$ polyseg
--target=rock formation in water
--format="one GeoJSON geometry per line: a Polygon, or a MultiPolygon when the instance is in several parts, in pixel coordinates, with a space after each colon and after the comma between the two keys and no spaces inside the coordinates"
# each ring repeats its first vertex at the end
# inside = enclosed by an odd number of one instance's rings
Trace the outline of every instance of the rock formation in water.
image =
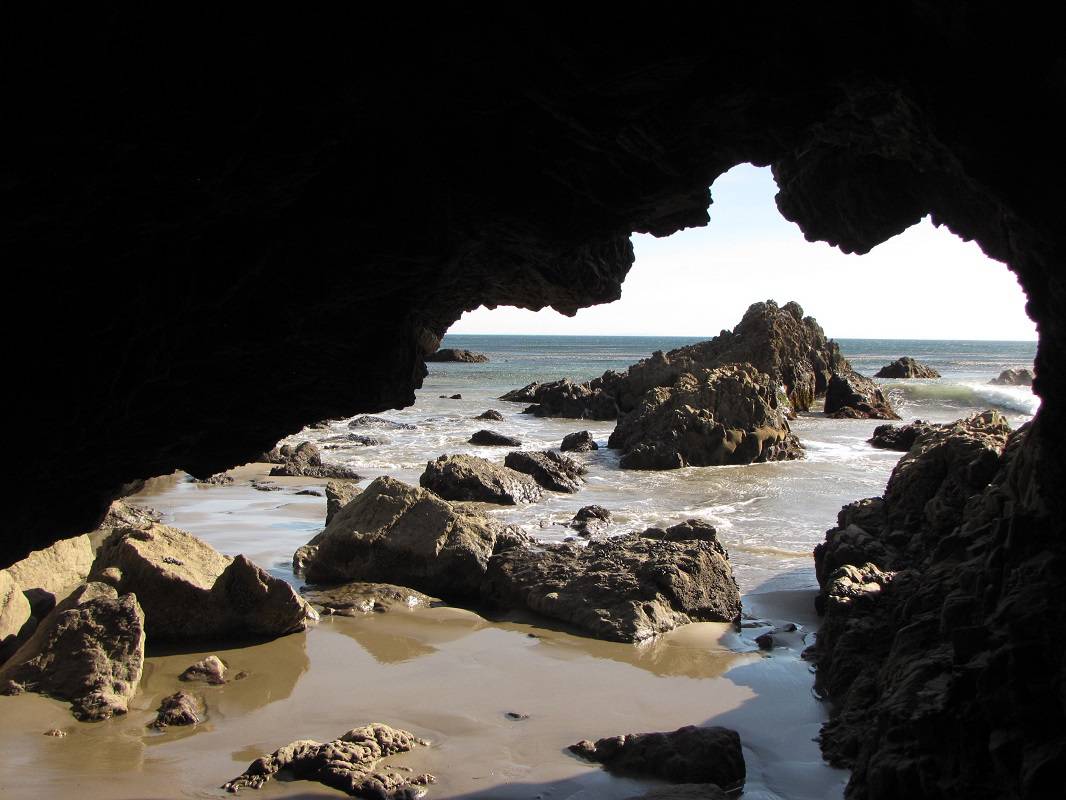
{"type": "Polygon", "coordinates": [[[1031,370],[1024,368],[1009,368],[1000,373],[1000,375],[989,381],[989,385],[1028,386],[1032,386],[1035,376],[1031,370]]]}
{"type": "Polygon", "coordinates": [[[522,442],[517,438],[508,436],[491,430],[483,429],[474,433],[469,439],[469,443],[482,446],[497,446],[516,447],[521,446],[522,442]]]}
{"type": "Polygon", "coordinates": [[[543,488],[556,492],[573,493],[579,491],[586,469],[572,459],[552,450],[539,452],[529,451],[513,451],[505,457],[504,466],[514,470],[529,475],[543,488]]]}
{"type": "Polygon", "coordinates": [[[505,466],[500,466],[481,458],[464,455],[443,455],[427,463],[427,467],[420,478],[420,485],[447,500],[476,501],[508,505],[537,502],[544,495],[541,488],[531,477],[505,466]]]}
{"type": "Polygon", "coordinates": [[[443,348],[424,357],[426,362],[451,362],[474,363],[485,363],[490,360],[486,355],[463,349],[443,348]]]}
{"type": "Polygon", "coordinates": [[[598,445],[589,431],[581,431],[565,435],[560,446],[560,450],[564,452],[587,452],[599,449],[598,445]]]}
{"type": "Polygon", "coordinates": [[[875,447],[905,452],[909,450],[920,436],[939,426],[916,419],[913,423],[898,425],[888,424],[877,426],[868,442],[875,447]]]}
{"type": "Polygon", "coordinates": [[[824,413],[830,417],[844,418],[899,419],[887,398],[872,380],[853,371],[842,373],[834,373],[830,378],[825,398],[824,413]]]}
{"type": "Polygon", "coordinates": [[[270,477],[296,477],[327,478],[351,480],[359,480],[360,476],[352,469],[342,465],[323,463],[319,448],[313,442],[305,441],[297,446],[283,445],[264,455],[263,460],[279,465],[270,469],[270,477]]]}
{"type": "Polygon", "coordinates": [[[874,377],[878,378],[901,379],[933,379],[941,377],[940,373],[934,369],[913,359],[905,356],[881,368],[874,377]]]}

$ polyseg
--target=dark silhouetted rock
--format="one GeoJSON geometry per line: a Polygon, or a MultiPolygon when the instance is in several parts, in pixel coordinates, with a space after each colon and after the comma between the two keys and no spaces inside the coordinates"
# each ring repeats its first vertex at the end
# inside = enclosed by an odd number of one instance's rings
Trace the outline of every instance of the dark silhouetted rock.
{"type": "Polygon", "coordinates": [[[243,774],[221,787],[233,794],[244,788],[259,789],[282,770],[299,780],[311,780],[353,796],[378,800],[413,800],[423,793],[416,788],[436,782],[432,775],[396,771],[387,767],[375,770],[378,761],[397,754],[409,752],[418,746],[428,746],[429,742],[405,731],[375,723],[348,731],[337,739],[324,744],[309,740],[294,741],[271,754],[253,761],[243,774]]]}
{"type": "Polygon", "coordinates": [[[580,464],[554,451],[533,452],[529,451],[513,451],[507,455],[504,462],[506,467],[531,476],[541,487],[554,491],[569,493],[576,493],[581,487],[581,476],[587,471],[580,464]]]}
{"type": "Polygon", "coordinates": [[[935,427],[934,425],[916,419],[914,423],[899,425],[887,424],[876,427],[872,437],[868,440],[870,444],[878,448],[895,450],[905,452],[911,448],[918,437],[935,427]]]}
{"type": "Polygon", "coordinates": [[[512,447],[521,446],[521,441],[516,438],[508,436],[489,430],[482,429],[474,433],[468,441],[472,444],[486,446],[508,446],[512,447]]]}
{"type": "Polygon", "coordinates": [[[589,430],[569,434],[565,436],[561,443],[560,450],[564,452],[586,452],[599,449],[589,430]]]}
{"type": "Polygon", "coordinates": [[[843,418],[899,419],[886,397],[873,381],[852,370],[841,372],[834,372],[830,378],[825,400],[824,413],[829,416],[843,418]]]}
{"type": "Polygon", "coordinates": [[[989,381],[990,385],[1031,386],[1035,378],[1035,376],[1031,370],[1024,368],[1011,368],[1005,370],[997,377],[989,381]]]}
{"type": "Polygon", "coordinates": [[[509,505],[535,502],[543,496],[543,490],[531,478],[510,468],[499,466],[478,457],[463,455],[443,455],[427,463],[427,468],[420,478],[420,485],[447,500],[467,500],[509,505]]]}
{"type": "Polygon", "coordinates": [[[417,427],[412,424],[399,422],[379,417],[368,415],[362,415],[351,419],[348,423],[348,428],[379,430],[413,430],[417,427]]]}
{"type": "Polygon", "coordinates": [[[874,376],[878,378],[897,379],[933,379],[941,377],[940,373],[934,369],[923,364],[910,357],[902,357],[883,367],[874,376]]]}
{"type": "Polygon", "coordinates": [[[495,421],[503,421],[504,417],[499,411],[490,408],[475,418],[479,419],[495,421]]]}
{"type": "Polygon", "coordinates": [[[201,700],[190,693],[184,691],[180,691],[172,695],[165,697],[157,710],[157,718],[148,726],[160,730],[162,730],[170,726],[186,726],[199,724],[203,719],[205,712],[205,705],[201,700]]]}
{"type": "Polygon", "coordinates": [[[574,753],[589,760],[601,763],[610,771],[645,777],[653,777],[677,783],[711,783],[725,790],[732,790],[742,787],[746,778],[746,770],[739,734],[727,728],[686,726],[672,732],[633,734],[605,738],[594,742],[583,740],[568,748],[574,753]]]}
{"type": "Polygon", "coordinates": [[[327,483],[325,488],[326,504],[326,515],[324,524],[328,526],[333,517],[362,491],[355,482],[348,481],[332,480],[327,483]]]}
{"type": "Polygon", "coordinates": [[[227,670],[226,666],[216,655],[210,655],[185,669],[179,676],[179,680],[191,682],[196,681],[205,682],[214,685],[221,685],[226,683],[225,674],[227,670]]]}
{"type": "Polygon", "coordinates": [[[443,348],[425,357],[425,362],[451,362],[474,363],[485,363],[489,361],[489,358],[483,354],[463,349],[443,348]]]}
{"type": "Polygon", "coordinates": [[[670,469],[688,466],[715,466],[797,458],[802,455],[802,448],[790,428],[773,386],[765,375],[748,366],[736,365],[680,376],[672,387],[661,387],[648,391],[635,409],[620,420],[609,440],[609,446],[624,451],[619,465],[627,469],[670,469]]]}

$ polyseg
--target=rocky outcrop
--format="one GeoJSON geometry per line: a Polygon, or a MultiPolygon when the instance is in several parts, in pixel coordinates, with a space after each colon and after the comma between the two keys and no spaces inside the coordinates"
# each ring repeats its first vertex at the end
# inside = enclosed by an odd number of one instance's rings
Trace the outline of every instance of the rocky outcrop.
{"type": "Polygon", "coordinates": [[[205,716],[206,707],[202,700],[190,693],[184,691],[180,691],[172,695],[165,697],[157,710],[157,718],[148,726],[162,731],[169,726],[186,726],[199,724],[205,716]]]}
{"type": "Polygon", "coordinates": [[[912,424],[896,425],[889,424],[877,426],[868,442],[875,447],[905,452],[909,450],[920,436],[930,431],[936,426],[916,419],[912,424]]]}
{"type": "Polygon", "coordinates": [[[484,446],[503,446],[514,447],[521,446],[522,442],[518,438],[507,436],[487,429],[483,429],[474,433],[469,439],[469,443],[484,446]]]}
{"type": "Polygon", "coordinates": [[[399,609],[425,608],[441,604],[440,600],[413,589],[392,584],[355,581],[335,586],[309,586],[302,589],[303,596],[318,610],[326,615],[349,616],[361,616],[371,613],[381,613],[399,609]]]}
{"type": "Polygon", "coordinates": [[[872,380],[852,370],[832,374],[826,392],[824,410],[825,414],[832,417],[845,418],[899,419],[887,398],[872,380]]]}
{"type": "Polygon", "coordinates": [[[1035,379],[1035,375],[1031,370],[1024,368],[1009,368],[1000,373],[1000,375],[989,381],[990,385],[1032,386],[1035,379]]]}
{"type": "Polygon", "coordinates": [[[328,526],[333,517],[362,491],[355,482],[347,481],[332,480],[327,483],[325,488],[326,504],[326,515],[324,524],[328,526]]]}
{"type": "Polygon", "coordinates": [[[940,373],[934,369],[917,361],[911,357],[902,357],[881,368],[873,377],[887,379],[935,379],[941,377],[940,373]]]}
{"type": "Polygon", "coordinates": [[[503,421],[504,417],[499,411],[490,408],[479,415],[475,419],[498,421],[503,421]]]}
{"type": "Polygon", "coordinates": [[[342,465],[323,463],[319,448],[313,442],[304,442],[295,447],[286,444],[268,454],[270,462],[279,464],[270,470],[270,477],[300,477],[357,480],[361,478],[355,471],[342,465]]]}
{"type": "Polygon", "coordinates": [[[566,493],[575,493],[580,489],[585,468],[573,460],[554,451],[535,452],[531,451],[513,451],[507,455],[504,462],[505,466],[518,472],[529,475],[542,487],[549,490],[566,493]]]}
{"type": "Polygon", "coordinates": [[[244,788],[259,789],[283,769],[297,780],[312,780],[352,796],[377,800],[415,798],[422,794],[417,788],[436,782],[433,776],[384,768],[376,770],[377,762],[392,755],[408,752],[419,746],[428,746],[429,742],[408,732],[377,723],[347,731],[336,740],[323,744],[310,740],[299,740],[253,762],[244,773],[221,787],[233,794],[244,788]]]}
{"type": "Polygon", "coordinates": [[[220,658],[214,655],[210,655],[185,669],[179,676],[179,680],[190,682],[198,681],[214,685],[221,685],[227,682],[225,676],[227,668],[220,658]]]}
{"type": "Polygon", "coordinates": [[[490,360],[486,355],[463,349],[447,348],[443,348],[424,357],[426,362],[450,362],[473,363],[486,363],[490,360]]]}
{"type": "Polygon", "coordinates": [[[135,593],[144,610],[146,630],[154,642],[225,638],[238,639],[273,637],[304,629],[317,615],[284,581],[270,575],[243,556],[232,558],[223,555],[192,535],[172,527],[156,524],[146,529],[117,528],[101,546],[92,570],[93,577],[111,584],[122,594],[135,593]]]}
{"type": "Polygon", "coordinates": [[[715,539],[663,541],[634,535],[591,541],[586,548],[570,544],[542,544],[535,548],[517,547],[496,554],[490,561],[482,591],[485,600],[507,608],[521,607],[570,625],[590,636],[613,641],[639,642],[693,621],[736,621],[740,615],[740,599],[725,550],[715,539]]]}
{"type": "Polygon", "coordinates": [[[564,452],[586,452],[598,449],[598,445],[589,431],[581,431],[566,435],[563,439],[559,449],[564,452]]]}
{"type": "Polygon", "coordinates": [[[670,469],[688,466],[739,464],[797,458],[802,455],[802,449],[789,427],[783,407],[779,404],[775,385],[762,373],[749,366],[737,365],[681,375],[672,387],[660,387],[647,392],[637,407],[620,420],[609,441],[609,446],[624,451],[619,464],[626,469],[670,469]]]}
{"type": "Polygon", "coordinates": [[[1029,424],[1011,435],[999,414],[988,412],[922,434],[894,470],[883,496],[848,505],[815,553],[824,619],[813,655],[817,659],[816,688],[833,702],[833,714],[821,737],[823,752],[832,763],[853,768],[849,797],[931,796],[967,796],[976,798],[1053,796],[1061,789],[1059,767],[1066,743],[1066,715],[1049,680],[1065,651],[1060,636],[1041,621],[1055,618],[1066,602],[1061,583],[1051,578],[1066,569],[1066,561],[1052,549],[1061,529],[1050,521],[1038,489],[1043,461],[1029,424]]]}
{"type": "Polygon", "coordinates": [[[399,584],[447,598],[469,598],[478,596],[489,558],[500,548],[514,544],[513,532],[477,513],[453,506],[433,493],[387,477],[381,477],[372,482],[358,497],[342,509],[316,539],[315,549],[306,562],[304,573],[308,583],[332,585],[354,581],[399,584]]]}
{"type": "Polygon", "coordinates": [[[84,721],[95,721],[126,713],[129,701],[137,689],[143,669],[145,636],[144,616],[136,597],[131,594],[120,595],[112,588],[100,583],[90,583],[81,587],[58,605],[42,622],[33,634],[0,669],[0,693],[9,694],[33,691],[71,702],[73,716],[84,721]]]}
{"type": "Polygon", "coordinates": [[[568,750],[586,759],[603,764],[607,769],[623,774],[658,778],[677,783],[707,783],[729,792],[740,789],[746,780],[746,769],[739,736],[735,731],[721,727],[706,727],[686,726],[674,731],[625,735],[604,738],[594,742],[585,739],[571,746],[568,750]]]}
{"type": "Polygon", "coordinates": [[[427,468],[420,478],[420,485],[447,500],[466,500],[508,505],[537,502],[544,492],[531,478],[514,470],[496,465],[478,457],[463,455],[443,455],[427,463],[427,468]]]}

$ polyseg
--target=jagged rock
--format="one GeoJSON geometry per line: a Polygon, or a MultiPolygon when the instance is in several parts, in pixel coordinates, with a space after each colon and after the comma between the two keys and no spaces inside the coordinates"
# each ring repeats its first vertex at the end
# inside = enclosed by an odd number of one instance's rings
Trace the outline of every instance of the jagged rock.
{"type": "Polygon", "coordinates": [[[872,437],[868,440],[871,445],[878,448],[895,450],[905,452],[911,448],[918,437],[926,433],[936,426],[916,419],[914,423],[899,425],[886,424],[876,427],[872,437]]]}
{"type": "Polygon", "coordinates": [[[342,465],[328,464],[323,463],[319,449],[313,442],[304,442],[294,448],[286,444],[278,450],[277,457],[271,451],[271,462],[280,464],[272,468],[269,473],[271,477],[294,477],[331,478],[351,480],[359,480],[360,476],[353,470],[342,465]]]}
{"type": "Polygon", "coordinates": [[[331,436],[321,441],[328,445],[341,443],[355,446],[368,447],[389,444],[390,440],[386,438],[352,433],[331,436]]]}
{"type": "Polygon", "coordinates": [[[351,428],[358,428],[382,430],[413,430],[417,427],[412,424],[398,422],[379,417],[368,415],[362,415],[351,419],[347,425],[351,428]]]}
{"type": "Polygon", "coordinates": [[[221,787],[234,793],[243,788],[259,789],[283,769],[299,780],[313,780],[351,795],[376,800],[412,800],[422,795],[413,789],[435,782],[435,778],[427,774],[417,775],[389,770],[379,772],[374,769],[378,761],[393,755],[411,751],[417,746],[428,746],[429,742],[408,732],[377,723],[348,731],[336,740],[323,744],[310,740],[295,741],[268,756],[255,760],[244,773],[221,787]]]}
{"type": "Polygon", "coordinates": [[[328,526],[333,517],[346,505],[354,499],[361,491],[358,485],[350,481],[329,480],[325,486],[326,500],[326,515],[324,524],[328,526]]]}
{"type": "Polygon", "coordinates": [[[179,676],[179,680],[186,681],[200,681],[215,685],[221,685],[227,682],[225,676],[227,668],[220,658],[214,655],[210,655],[186,668],[179,676]]]}
{"type": "Polygon", "coordinates": [[[202,721],[205,711],[205,705],[200,699],[185,691],[180,691],[163,699],[157,711],[157,717],[148,727],[162,730],[169,726],[185,726],[198,724],[202,721]]]}
{"type": "Polygon", "coordinates": [[[485,600],[507,608],[524,608],[569,624],[594,638],[635,643],[693,621],[735,621],[740,615],[740,598],[724,548],[715,540],[660,541],[632,534],[621,537],[592,541],[586,548],[570,544],[542,544],[535,548],[515,547],[491,557],[482,592],[485,600]]]}
{"type": "Polygon", "coordinates": [[[374,612],[385,612],[397,609],[408,609],[430,607],[440,604],[440,600],[410,588],[391,584],[356,581],[334,586],[327,587],[313,586],[305,587],[302,592],[305,599],[325,614],[343,616],[359,616],[374,612]]]}
{"type": "Polygon", "coordinates": [[[516,438],[507,436],[493,431],[483,429],[474,433],[468,441],[472,444],[486,446],[509,446],[514,447],[521,446],[521,441],[516,438]]]}
{"type": "Polygon", "coordinates": [[[425,357],[425,362],[452,362],[475,363],[486,363],[490,360],[486,355],[463,349],[443,348],[434,353],[430,354],[425,357]]]}
{"type": "Polygon", "coordinates": [[[680,375],[672,387],[661,387],[648,391],[635,409],[620,420],[608,443],[609,447],[623,450],[620,466],[629,469],[671,469],[680,467],[737,464],[796,458],[802,456],[802,447],[791,431],[773,385],[765,375],[745,364],[680,375]]]}
{"type": "Polygon", "coordinates": [[[834,372],[830,378],[826,393],[824,411],[826,415],[841,418],[900,419],[883,393],[872,380],[850,369],[842,372],[834,372]]]}
{"type": "Polygon", "coordinates": [[[104,580],[108,568],[119,571],[114,584],[120,593],[134,592],[144,610],[146,629],[154,641],[197,639],[272,637],[304,629],[317,615],[285,581],[273,577],[241,555],[230,559],[189,533],[156,523],[147,529],[117,528],[102,545],[93,566],[92,575],[104,580]]]}
{"type": "Polygon", "coordinates": [[[322,533],[315,537],[315,549],[306,562],[304,572],[308,583],[328,585],[358,581],[398,584],[448,598],[477,597],[490,556],[501,547],[514,545],[516,538],[503,536],[504,527],[475,512],[456,507],[431,492],[382,476],[372,482],[362,493],[340,511],[322,533]]]}
{"type": "Polygon", "coordinates": [[[587,538],[602,532],[609,526],[612,518],[611,512],[606,508],[596,505],[581,507],[568,524],[569,527],[577,531],[580,536],[587,538]]]}
{"type": "Polygon", "coordinates": [[[31,606],[20,586],[11,576],[7,570],[0,570],[0,665],[7,659],[28,635],[23,632],[31,622],[31,606]]]}
{"type": "Polygon", "coordinates": [[[599,449],[589,430],[569,434],[564,437],[560,446],[560,450],[564,452],[586,452],[599,449]]]}
{"type": "Polygon", "coordinates": [[[609,770],[627,774],[654,777],[678,783],[710,783],[724,790],[732,791],[743,786],[746,778],[746,769],[739,736],[735,731],[721,727],[707,727],[685,726],[675,731],[637,734],[604,738],[594,742],[583,740],[568,748],[574,753],[591,761],[602,763],[609,770]]]}
{"type": "Polygon", "coordinates": [[[941,377],[940,373],[934,369],[923,364],[910,357],[902,357],[883,367],[874,376],[878,378],[897,379],[932,379],[941,377]]]}
{"type": "Polygon", "coordinates": [[[1035,377],[1034,373],[1030,370],[1025,368],[1011,368],[1005,370],[997,377],[989,381],[990,385],[1032,386],[1035,377]]]}
{"type": "Polygon", "coordinates": [[[0,669],[0,693],[9,694],[33,691],[71,702],[73,716],[84,721],[95,721],[126,713],[129,701],[137,689],[143,668],[145,635],[144,616],[136,597],[131,594],[119,595],[112,587],[94,582],[83,585],[59,604],[42,622],[31,636],[0,669]]]}
{"type": "Polygon", "coordinates": [[[581,476],[587,471],[578,463],[553,451],[534,452],[528,451],[513,451],[506,456],[504,463],[506,467],[531,476],[542,487],[549,490],[567,493],[576,493],[581,487],[581,476]]]}
{"type": "Polygon", "coordinates": [[[427,468],[420,478],[420,485],[447,500],[472,500],[507,505],[536,502],[543,496],[543,490],[529,477],[506,467],[499,466],[478,457],[463,455],[443,455],[427,463],[427,468]]]}
{"type": "Polygon", "coordinates": [[[480,419],[496,421],[503,421],[504,418],[501,412],[493,409],[488,409],[474,419],[480,419]]]}

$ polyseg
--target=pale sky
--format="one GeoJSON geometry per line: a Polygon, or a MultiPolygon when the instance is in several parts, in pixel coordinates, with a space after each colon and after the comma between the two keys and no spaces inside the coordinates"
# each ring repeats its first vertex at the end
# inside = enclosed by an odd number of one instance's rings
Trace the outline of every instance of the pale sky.
{"type": "Polygon", "coordinates": [[[808,243],[799,229],[780,215],[773,200],[777,190],[769,169],[744,164],[721,176],[712,187],[711,223],[705,227],[685,230],[663,239],[640,234],[632,236],[637,260],[623,283],[621,300],[581,310],[571,319],[549,309],[535,312],[509,307],[468,311],[448,332],[459,334],[648,335],[711,336],[736,324],[750,303],[771,298],[782,304],[793,299],[820,322],[829,337],[842,338],[1036,340],[1036,328],[1024,311],[1025,297],[1013,274],[1001,263],[987,258],[974,242],[964,242],[945,228],[935,228],[928,218],[863,256],[847,255],[823,243],[808,243]]]}

